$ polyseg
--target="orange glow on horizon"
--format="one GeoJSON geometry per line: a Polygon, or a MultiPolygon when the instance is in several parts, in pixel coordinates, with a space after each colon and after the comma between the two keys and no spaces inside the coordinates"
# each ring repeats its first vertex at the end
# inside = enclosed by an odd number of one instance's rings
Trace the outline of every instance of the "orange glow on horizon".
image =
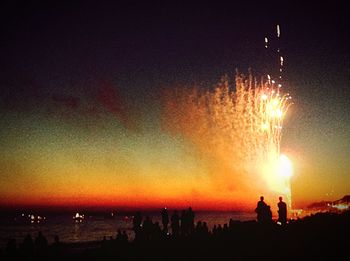
{"type": "MultiPolygon", "coordinates": [[[[278,159],[282,124],[289,103],[265,87],[256,91],[251,88],[241,88],[238,99],[225,83],[214,91],[200,94],[193,89],[190,96],[187,89],[177,94],[182,98],[188,98],[170,104],[170,113],[163,115],[147,111],[147,117],[142,117],[139,129],[123,128],[113,117],[106,115],[91,123],[89,118],[77,118],[78,126],[47,117],[36,121],[29,116],[14,123],[10,135],[3,140],[8,141],[7,147],[0,152],[0,205],[5,206],[23,205],[58,206],[94,206],[144,208],[150,208],[166,206],[180,208],[191,206],[198,209],[237,210],[243,209],[253,210],[261,194],[274,209],[279,196],[290,193],[293,197],[293,207],[299,207],[323,197],[327,191],[327,200],[336,200],[348,192],[348,184],[341,179],[333,179],[330,174],[335,166],[322,165],[327,159],[317,164],[312,164],[315,160],[305,157],[305,151],[290,151],[288,146],[282,146],[283,150],[293,160],[293,164],[285,157],[281,156],[281,164],[273,167],[269,164],[278,159]],[[280,181],[287,180],[291,182],[292,192],[284,191],[280,181]],[[273,151],[269,156],[272,161],[265,161],[266,151],[273,151]],[[238,103],[230,102],[233,96],[238,103]],[[332,194],[332,185],[337,192],[332,194]],[[277,172],[278,178],[272,178],[277,172]],[[320,174],[323,178],[318,180],[320,174]]],[[[340,161],[339,170],[345,173],[345,168],[340,161]]],[[[337,162],[338,158],[334,157],[331,162],[337,162]]]]}
{"type": "Polygon", "coordinates": [[[64,207],[89,208],[91,207],[106,208],[137,209],[156,209],[166,206],[170,209],[182,209],[187,208],[190,206],[195,209],[200,210],[239,210],[252,211],[256,203],[254,200],[247,204],[237,199],[230,199],[224,200],[221,198],[216,198],[209,195],[207,197],[196,195],[187,197],[185,194],[184,199],[174,198],[164,198],[150,197],[146,199],[139,196],[132,197],[128,196],[121,196],[113,197],[109,196],[91,197],[69,197],[55,196],[48,198],[42,197],[39,199],[36,197],[29,197],[24,200],[22,199],[12,199],[11,202],[0,202],[1,206],[8,207],[18,206],[27,207],[64,207]]]}

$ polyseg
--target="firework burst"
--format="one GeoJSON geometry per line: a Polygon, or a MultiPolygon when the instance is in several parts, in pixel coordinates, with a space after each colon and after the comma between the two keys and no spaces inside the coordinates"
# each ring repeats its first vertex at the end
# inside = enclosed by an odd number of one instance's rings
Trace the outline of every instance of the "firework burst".
{"type": "Polygon", "coordinates": [[[291,103],[289,94],[281,94],[281,84],[276,84],[270,77],[265,81],[258,82],[251,76],[247,77],[236,74],[234,89],[226,76],[212,91],[200,91],[197,87],[190,91],[182,90],[176,90],[172,95],[167,95],[165,116],[168,129],[182,135],[196,145],[201,152],[225,166],[226,179],[238,173],[245,173],[245,179],[251,182],[260,180],[268,190],[285,195],[290,203],[290,191],[289,184],[286,184],[286,175],[281,174],[280,159],[280,146],[282,135],[283,121],[291,103]]]}

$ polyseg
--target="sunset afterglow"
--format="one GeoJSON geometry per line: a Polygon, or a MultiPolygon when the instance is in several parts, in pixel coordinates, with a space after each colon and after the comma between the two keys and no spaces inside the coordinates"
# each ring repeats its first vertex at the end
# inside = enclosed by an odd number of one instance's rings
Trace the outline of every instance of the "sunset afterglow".
{"type": "Polygon", "coordinates": [[[145,4],[133,5],[77,3],[55,4],[19,4],[15,1],[13,8],[3,18],[5,41],[2,48],[0,87],[0,207],[35,206],[93,206],[130,208],[189,207],[201,209],[238,210],[243,209],[253,211],[261,195],[272,208],[277,208],[278,197],[282,196],[291,208],[300,209],[316,201],[334,201],[349,193],[350,145],[348,35],[342,16],[328,14],[331,10],[318,15],[313,4],[288,9],[283,5],[265,3],[230,5],[155,5],[145,4]]]}

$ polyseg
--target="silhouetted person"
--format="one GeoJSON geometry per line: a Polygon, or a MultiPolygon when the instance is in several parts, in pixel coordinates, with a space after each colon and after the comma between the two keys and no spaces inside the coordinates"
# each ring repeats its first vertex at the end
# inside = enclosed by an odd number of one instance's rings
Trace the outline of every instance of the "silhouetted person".
{"type": "Polygon", "coordinates": [[[21,247],[22,253],[27,256],[33,255],[34,249],[34,245],[33,240],[30,234],[26,234],[28,235],[25,237],[21,247]]]}
{"type": "Polygon", "coordinates": [[[35,244],[36,250],[38,254],[45,254],[47,250],[48,243],[46,238],[43,235],[41,231],[39,231],[37,238],[35,240],[35,244]]]}
{"type": "Polygon", "coordinates": [[[122,236],[123,238],[122,231],[119,229],[118,228],[116,239],[117,242],[121,242],[123,240],[122,236]]]}
{"type": "Polygon", "coordinates": [[[281,222],[282,225],[285,225],[287,221],[287,206],[285,202],[283,202],[282,197],[279,197],[279,203],[277,204],[278,206],[278,214],[279,216],[278,221],[281,222]]]}
{"type": "Polygon", "coordinates": [[[149,240],[151,237],[153,229],[153,225],[152,221],[149,216],[146,216],[145,220],[143,221],[142,228],[143,239],[149,240]]]}
{"type": "Polygon", "coordinates": [[[232,230],[234,226],[234,222],[232,218],[230,218],[229,223],[229,229],[232,230]]]}
{"type": "Polygon", "coordinates": [[[203,228],[202,223],[201,221],[198,221],[196,226],[195,229],[195,233],[198,235],[200,235],[202,231],[203,228]]]}
{"type": "Polygon", "coordinates": [[[228,230],[228,225],[226,222],[223,227],[223,232],[228,233],[229,229],[228,230]]]}
{"type": "Polygon", "coordinates": [[[136,212],[133,218],[133,227],[135,234],[135,239],[138,240],[140,236],[142,220],[141,212],[137,211],[139,212],[136,212]]]}
{"type": "Polygon", "coordinates": [[[209,230],[206,222],[203,222],[203,233],[207,236],[209,232],[209,230]]]}
{"type": "Polygon", "coordinates": [[[125,230],[123,230],[121,240],[122,238],[122,242],[127,243],[128,241],[128,236],[125,230]]]}
{"type": "Polygon", "coordinates": [[[257,204],[257,209],[256,207],[255,211],[257,214],[257,219],[260,224],[270,224],[272,221],[272,213],[269,205],[267,205],[264,201],[264,197],[262,196],[261,195],[260,200],[257,204]]]}
{"type": "Polygon", "coordinates": [[[182,210],[180,221],[181,221],[181,228],[180,226],[181,234],[183,235],[187,235],[188,233],[188,225],[187,214],[186,210],[182,210]]]}
{"type": "Polygon", "coordinates": [[[190,206],[187,212],[187,216],[189,229],[189,234],[192,234],[194,230],[195,225],[194,224],[194,220],[195,216],[194,212],[193,212],[191,207],[190,206]]]}
{"type": "Polygon", "coordinates": [[[264,197],[262,196],[261,195],[260,200],[257,204],[255,211],[257,214],[257,219],[260,224],[266,223],[267,217],[267,205],[264,201],[264,197]]]}
{"type": "Polygon", "coordinates": [[[174,236],[178,236],[179,234],[180,224],[180,220],[177,210],[175,210],[171,218],[171,223],[172,235],[174,236]]]}
{"type": "Polygon", "coordinates": [[[54,238],[54,244],[60,244],[59,237],[57,234],[54,238]]]}
{"type": "Polygon", "coordinates": [[[52,245],[52,251],[54,255],[54,256],[59,257],[62,253],[62,245],[60,241],[59,242],[59,237],[56,235],[54,238],[54,243],[52,245]]]}
{"type": "Polygon", "coordinates": [[[168,212],[166,207],[162,210],[161,214],[162,218],[162,219],[163,230],[166,234],[168,230],[169,218],[168,212]]]}
{"type": "Polygon", "coordinates": [[[217,228],[217,234],[220,235],[221,234],[223,229],[222,228],[221,224],[219,224],[217,228]]]}
{"type": "Polygon", "coordinates": [[[215,237],[217,234],[217,225],[214,225],[213,230],[212,228],[212,233],[215,237]]]}
{"type": "MultiPolygon", "coordinates": [[[[162,236],[162,231],[160,227],[159,222],[154,222],[156,223],[152,224],[151,237],[151,239],[160,240],[162,236]]],[[[163,233],[165,232],[163,229],[163,233]]]]}

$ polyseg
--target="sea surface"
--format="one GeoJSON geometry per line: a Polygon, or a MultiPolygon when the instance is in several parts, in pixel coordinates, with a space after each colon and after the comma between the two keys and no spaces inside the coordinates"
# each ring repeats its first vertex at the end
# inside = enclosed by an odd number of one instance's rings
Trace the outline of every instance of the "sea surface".
{"type": "MultiPolygon", "coordinates": [[[[104,212],[92,213],[86,213],[82,212],[79,214],[84,214],[84,220],[81,222],[76,222],[73,218],[76,214],[75,212],[63,213],[34,213],[27,212],[23,213],[8,213],[0,215],[0,249],[4,249],[9,239],[13,237],[16,241],[17,245],[21,243],[26,235],[30,233],[34,240],[40,230],[51,245],[54,240],[54,236],[58,235],[61,242],[72,243],[81,242],[102,240],[105,235],[108,240],[111,236],[115,239],[118,229],[126,231],[131,241],[134,237],[132,226],[133,213],[104,212]],[[32,214],[35,218],[35,220],[30,219],[32,214]],[[38,223],[38,216],[42,218],[38,223]]],[[[242,221],[254,220],[257,215],[253,212],[195,212],[195,222],[202,221],[206,221],[210,231],[214,225],[228,223],[230,219],[242,221]]],[[[155,222],[161,223],[161,217],[160,212],[142,212],[143,219],[148,216],[155,222]]],[[[169,210],[169,219],[173,211],[169,210]]]]}

